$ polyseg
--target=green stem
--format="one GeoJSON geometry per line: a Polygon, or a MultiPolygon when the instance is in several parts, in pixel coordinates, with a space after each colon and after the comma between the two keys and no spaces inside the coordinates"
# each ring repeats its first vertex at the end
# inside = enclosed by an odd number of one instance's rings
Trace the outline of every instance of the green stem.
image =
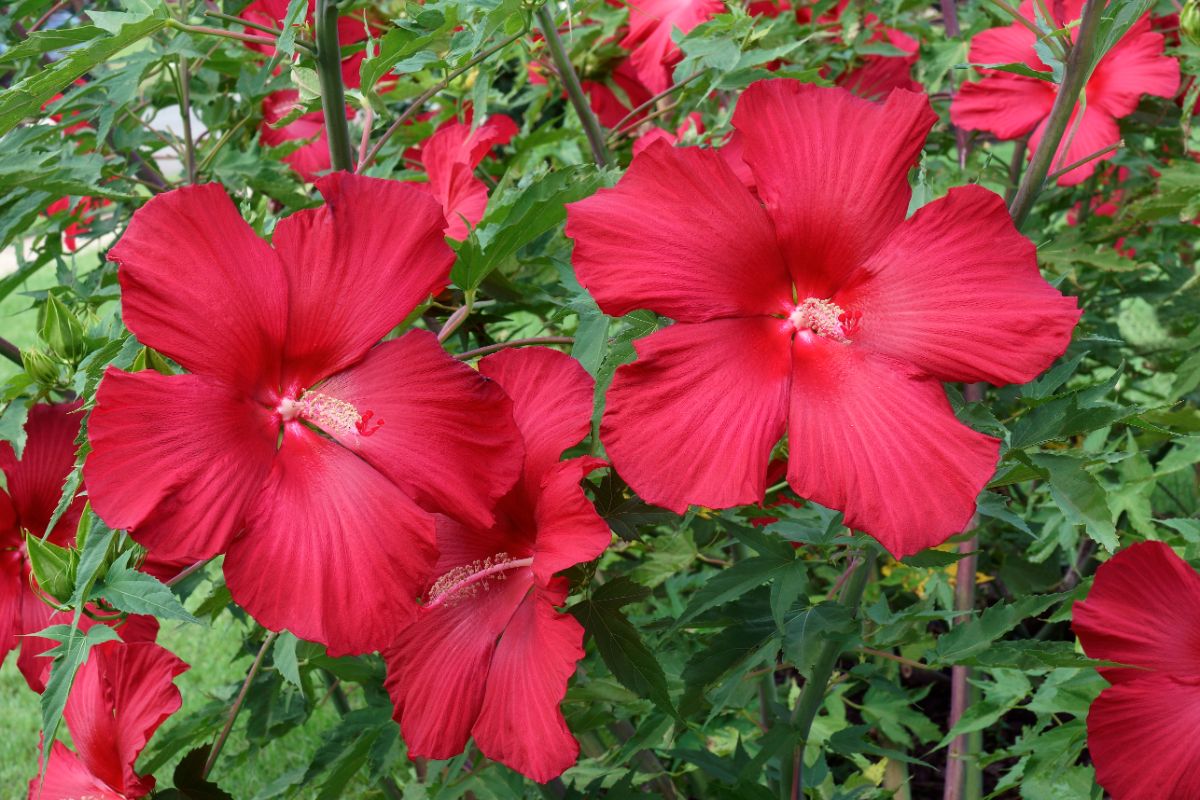
{"type": "Polygon", "coordinates": [[[601,167],[607,167],[610,162],[605,145],[605,138],[602,128],[592,112],[577,75],[561,40],[552,14],[548,6],[544,4],[536,12],[539,26],[542,30],[559,76],[563,83],[570,101],[581,121],[596,164],[601,167]]]}
{"type": "Polygon", "coordinates": [[[1064,76],[1045,126],[1042,138],[1034,152],[1022,182],[1010,206],[1010,213],[1017,227],[1021,227],[1028,215],[1038,194],[1042,188],[1059,145],[1066,130],[1080,94],[1086,83],[1092,69],[1095,38],[1101,14],[1105,4],[1104,0],[1088,0],[1083,9],[1077,39],[1066,60],[1064,76]]]}
{"type": "Polygon", "coordinates": [[[338,14],[336,4],[330,0],[318,0],[315,17],[317,54],[316,61],[321,90],[323,111],[332,165],[335,171],[353,171],[353,159],[345,108],[346,104],[341,69],[341,52],[337,31],[338,14]]]}
{"type": "Polygon", "coordinates": [[[258,671],[267,652],[279,634],[271,631],[265,638],[249,670],[245,680],[231,708],[225,724],[217,739],[210,750],[209,754],[201,774],[201,778],[206,778],[210,773],[235,722],[252,682],[258,671]]]}
{"type": "MultiPolygon", "coordinates": [[[[781,797],[785,800],[799,800],[803,794],[803,756],[812,725],[824,701],[827,688],[838,658],[844,650],[844,642],[831,638],[825,642],[818,654],[810,678],[806,681],[792,716],[793,734],[797,741],[790,764],[785,764],[783,779],[781,783],[781,797]]],[[[875,554],[873,549],[868,549],[860,559],[843,587],[840,603],[856,616],[867,583],[874,566],[875,554]]]]}

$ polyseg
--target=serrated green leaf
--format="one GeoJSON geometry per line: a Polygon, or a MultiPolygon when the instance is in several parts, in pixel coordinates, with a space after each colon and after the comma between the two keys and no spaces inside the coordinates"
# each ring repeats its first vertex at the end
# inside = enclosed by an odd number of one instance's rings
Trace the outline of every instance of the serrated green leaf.
{"type": "Polygon", "coordinates": [[[931,661],[942,664],[957,664],[975,656],[989,647],[994,642],[1017,626],[1023,619],[1043,613],[1047,609],[1066,598],[1068,594],[1053,594],[1021,598],[1013,603],[993,605],[975,619],[959,624],[938,639],[931,661]]]}
{"type": "Polygon", "coordinates": [[[1109,505],[1106,492],[1096,477],[1084,469],[1084,460],[1070,456],[1046,453],[1036,453],[1031,455],[1034,464],[1048,472],[1051,497],[1070,523],[1083,526],[1087,535],[1110,552],[1115,552],[1118,544],[1113,511],[1109,505]]]}
{"type": "Polygon", "coordinates": [[[92,598],[103,599],[119,610],[136,614],[149,614],[162,619],[174,619],[199,624],[199,620],[188,612],[170,589],[153,576],[128,567],[131,552],[126,552],[110,567],[102,579],[93,589],[92,598]]]}

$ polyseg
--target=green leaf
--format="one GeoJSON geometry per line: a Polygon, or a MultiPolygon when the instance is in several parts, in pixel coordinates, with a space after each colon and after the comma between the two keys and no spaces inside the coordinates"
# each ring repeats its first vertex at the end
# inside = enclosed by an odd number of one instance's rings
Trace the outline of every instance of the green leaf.
{"type": "Polygon", "coordinates": [[[1023,62],[1010,63],[985,64],[971,63],[962,65],[963,68],[972,67],[983,70],[990,70],[1009,73],[1037,79],[1053,83],[1055,79],[1053,72],[1033,69],[1023,62]]]}
{"type": "Polygon", "coordinates": [[[1044,453],[1035,453],[1030,455],[1034,464],[1048,472],[1050,492],[1057,506],[1071,524],[1084,526],[1086,534],[1110,552],[1115,552],[1118,544],[1113,512],[1109,505],[1105,490],[1096,477],[1084,469],[1085,461],[1072,456],[1044,453]]]}
{"type": "Polygon", "coordinates": [[[38,56],[51,51],[74,47],[102,35],[105,31],[100,26],[86,25],[75,28],[37,31],[0,55],[0,63],[38,56]]]}
{"type": "Polygon", "coordinates": [[[149,614],[162,619],[174,619],[200,624],[199,620],[188,612],[170,589],[153,576],[131,568],[127,565],[133,551],[127,551],[109,568],[102,581],[93,589],[92,598],[105,600],[117,609],[133,614],[149,614]]]}
{"type": "Polygon", "coordinates": [[[707,581],[693,596],[687,607],[669,630],[676,631],[707,610],[735,599],[749,591],[779,576],[792,565],[794,558],[789,549],[784,557],[767,555],[751,557],[723,570],[707,581]]]}
{"type": "Polygon", "coordinates": [[[156,793],[157,797],[166,800],[173,797],[185,800],[234,800],[233,796],[205,777],[203,770],[210,752],[210,744],[190,750],[178,764],[173,773],[174,790],[156,793]]]}
{"type": "Polygon", "coordinates": [[[945,551],[931,548],[902,559],[902,563],[910,567],[940,569],[956,563],[970,554],[957,551],[945,551]]]}
{"type": "Polygon", "coordinates": [[[0,136],[6,134],[22,120],[39,112],[43,104],[82,75],[135,42],[160,30],[167,25],[166,6],[162,5],[153,16],[139,17],[133,16],[113,35],[92,39],[88,44],[73,50],[65,57],[51,66],[27,77],[0,94],[0,136]]]}
{"type": "Polygon", "coordinates": [[[995,605],[988,608],[978,617],[968,622],[959,624],[938,639],[932,662],[947,664],[961,663],[992,646],[993,642],[1013,629],[1024,619],[1040,614],[1053,605],[1067,598],[1067,593],[1025,597],[1013,603],[995,605]]]}
{"type": "Polygon", "coordinates": [[[272,653],[274,665],[284,679],[289,683],[303,690],[304,689],[299,672],[299,663],[296,651],[299,639],[287,631],[281,631],[275,641],[272,653]]]}
{"type": "Polygon", "coordinates": [[[665,674],[653,653],[643,642],[640,635],[620,609],[626,605],[644,599],[651,592],[623,575],[602,585],[589,597],[573,606],[570,610],[591,636],[606,665],[620,683],[639,695],[649,699],[665,712],[673,716],[678,715],[670,698],[665,674]]]}

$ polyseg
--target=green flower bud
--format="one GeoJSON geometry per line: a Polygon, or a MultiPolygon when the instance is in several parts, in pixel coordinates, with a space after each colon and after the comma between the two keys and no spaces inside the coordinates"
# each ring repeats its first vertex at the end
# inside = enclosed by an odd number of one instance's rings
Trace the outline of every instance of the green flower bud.
{"type": "Polygon", "coordinates": [[[39,384],[50,386],[57,384],[60,376],[58,365],[50,355],[36,348],[30,348],[21,350],[21,359],[25,372],[39,384]]]}
{"type": "Polygon", "coordinates": [[[1200,0],[1188,0],[1179,14],[1180,33],[1183,39],[1195,46],[1200,46],[1200,0]]]}
{"type": "Polygon", "coordinates": [[[78,363],[88,352],[84,327],[77,317],[51,292],[44,307],[40,335],[54,354],[71,363],[78,363]]]}
{"type": "Polygon", "coordinates": [[[78,556],[75,551],[44,541],[30,533],[26,533],[26,547],[30,559],[33,575],[42,591],[63,604],[68,603],[73,593],[78,556]]]}

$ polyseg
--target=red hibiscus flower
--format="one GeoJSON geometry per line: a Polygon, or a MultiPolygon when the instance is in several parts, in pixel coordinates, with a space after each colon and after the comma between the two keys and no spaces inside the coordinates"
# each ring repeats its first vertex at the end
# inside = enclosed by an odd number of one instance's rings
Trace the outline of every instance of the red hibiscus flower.
{"type": "Polygon", "coordinates": [[[1196,737],[1200,714],[1200,576],[1162,542],[1145,542],[1130,546],[1099,567],[1087,600],[1074,605],[1073,628],[1088,656],[1130,666],[1099,670],[1111,684],[1093,703],[1087,717],[1088,745],[1099,783],[1117,800],[1153,800],[1200,797],[1200,738],[1196,737]]]}
{"type": "MultiPolygon", "coordinates": [[[[36,596],[30,586],[30,565],[25,543],[25,532],[43,535],[61,496],[64,482],[74,466],[77,436],[80,428],[80,416],[74,413],[81,405],[76,404],[36,405],[31,408],[25,427],[27,439],[22,458],[18,460],[10,442],[0,442],[0,467],[7,481],[7,494],[0,489],[0,661],[12,650],[21,645],[17,666],[31,688],[40,691],[42,669],[33,658],[41,649],[31,645],[25,635],[41,630],[47,626],[54,611],[36,596]]],[[[56,525],[49,538],[53,543],[65,546],[72,543],[84,500],[77,498],[56,525]]]]}
{"type": "Polygon", "coordinates": [[[54,742],[43,782],[36,777],[29,782],[29,800],[73,800],[80,797],[101,800],[133,800],[150,794],[156,783],[152,775],[139,776],[134,768],[135,761],[161,723],[180,708],[183,700],[172,680],[189,666],[164,648],[151,642],[133,643],[109,641],[95,647],[77,673],[62,714],[77,752],[73,752],[60,741],[54,742]]]}
{"type": "Polygon", "coordinates": [[[682,59],[682,53],[671,37],[675,28],[686,34],[724,9],[723,0],[629,0],[629,31],[620,44],[632,52],[629,59],[638,77],[652,95],[661,92],[672,86],[672,68],[682,59]]]}
{"type": "Polygon", "coordinates": [[[594,382],[567,354],[544,349],[501,352],[480,361],[480,371],[502,385],[512,398],[516,420],[525,441],[527,455],[522,480],[500,503],[496,523],[490,527],[461,525],[448,519],[438,519],[439,577],[429,588],[419,618],[384,655],[389,667],[387,685],[411,757],[448,758],[462,751],[471,735],[483,753],[540,782],[552,779],[574,763],[579,750],[558,707],[582,650],[583,629],[573,617],[554,610],[564,602],[568,584],[554,573],[599,556],[612,536],[581,490],[580,479],[605,463],[589,456],[558,462],[564,450],[578,443],[589,430],[594,382]]]}
{"type": "MultiPolygon", "coordinates": [[[[263,121],[260,127],[260,138],[265,145],[275,147],[291,141],[304,140],[308,141],[281,159],[306,181],[312,182],[321,174],[329,171],[332,165],[323,114],[320,110],[310,112],[287,124],[277,128],[272,125],[287,116],[295,107],[299,98],[298,90],[289,89],[271,93],[263,101],[263,121]]],[[[346,113],[347,119],[353,118],[353,111],[347,106],[346,113]]]]}
{"type": "Polygon", "coordinates": [[[495,115],[473,130],[471,124],[451,120],[441,126],[420,148],[419,155],[430,182],[420,185],[430,192],[441,205],[445,216],[445,235],[456,240],[467,239],[470,226],[476,225],[483,217],[488,200],[488,186],[474,175],[474,170],[494,147],[508,143],[519,130],[515,122],[505,115],[495,115]]]}
{"type": "MultiPolygon", "coordinates": [[[[365,23],[361,11],[340,17],[337,24],[339,44],[343,49],[369,40],[368,27],[370,35],[377,38],[384,32],[383,28],[370,17],[365,23]]],[[[242,11],[240,16],[248,21],[279,29],[286,19],[289,4],[288,0],[256,0],[242,11]]],[[[355,89],[361,86],[360,68],[366,57],[366,48],[359,48],[341,60],[342,79],[347,88],[355,89]]],[[[271,57],[276,50],[273,46],[246,42],[246,47],[271,57]]],[[[315,1],[309,0],[305,23],[312,26],[315,8],[315,1]]],[[[380,83],[394,83],[395,77],[390,75],[381,79],[380,83]]],[[[253,35],[262,35],[261,31],[247,28],[246,32],[253,35]]]]}
{"type": "MultiPolygon", "coordinates": [[[[1140,18],[1096,66],[1084,90],[1086,109],[1078,103],[1053,161],[1052,170],[1058,170],[1120,141],[1117,120],[1134,112],[1142,94],[1173,98],[1179,83],[1179,64],[1163,54],[1163,36],[1151,31],[1149,14],[1140,18]]],[[[1030,133],[1030,157],[1040,141],[1058,89],[1052,81],[981,68],[983,79],[975,83],[964,83],[951,103],[951,121],[961,129],[989,131],[1001,139],[1015,139],[1030,133]]],[[[1016,24],[984,31],[973,38],[968,58],[975,64],[1023,63],[1049,75],[1050,69],[1035,52],[1036,35],[1023,25],[1016,24]]],[[[1064,26],[1079,18],[1082,0],[1059,0],[1052,3],[1057,25],[1064,26]]],[[[1112,157],[1111,153],[1068,172],[1057,180],[1061,186],[1075,185],[1091,177],[1098,162],[1112,157]]],[[[1025,0],[1020,10],[1027,19],[1034,20],[1033,0],[1025,0]]]]}
{"type": "Polygon", "coordinates": [[[101,382],[88,428],[92,449],[84,473],[93,507],[110,526],[128,530],[161,560],[204,559],[225,552],[224,572],[232,597],[265,626],[326,644],[333,653],[362,652],[390,643],[416,611],[414,598],[433,563],[434,520],[424,507],[441,509],[477,524],[489,524],[493,502],[513,485],[520,470],[521,446],[504,392],[443,351],[431,333],[417,330],[373,347],[427,296],[445,286],[453,255],[442,237],[443,213],[426,194],[404,183],[336,173],[316,181],[327,204],[283,218],[275,226],[272,246],[257,237],[218,184],[189,187],[158,195],[137,211],[109,258],[119,264],[124,320],[141,341],[180,363],[190,374],[128,373],[110,369],[101,382]]]}
{"type": "Polygon", "coordinates": [[[95,198],[88,196],[81,196],[73,208],[69,197],[62,197],[50,204],[45,211],[46,217],[54,217],[60,215],[66,216],[71,220],[63,230],[63,239],[64,245],[69,252],[74,252],[77,248],[77,237],[84,236],[90,232],[90,225],[95,217],[93,210],[109,205],[110,201],[104,198],[95,198]]]}
{"type": "Polygon", "coordinates": [[[907,177],[936,118],[925,96],[897,90],[880,106],[837,88],[822,88],[789,80],[769,80],[748,87],[732,117],[758,195],[751,194],[717,151],[654,145],[641,153],[617,185],[568,207],[567,233],[575,242],[573,261],[580,280],[608,315],[649,308],[677,323],[635,343],[638,361],[617,369],[600,433],[615,467],[644,500],[681,513],[690,503],[720,508],[762,501],[770,452],[786,431],[790,453],[787,479],[799,496],[845,512],[847,526],[871,533],[895,556],[914,553],[964,529],[972,515],[976,496],[993,472],[999,443],[956,421],[940,381],[1026,382],[1064,352],[1079,314],[1075,301],[1054,290],[1038,273],[1034,245],[1016,231],[1000,197],[978,186],[959,187],[905,219],[911,193],[907,177]]]}
{"type": "Polygon", "coordinates": [[[632,151],[635,156],[655,142],[662,141],[670,145],[676,145],[690,130],[694,130],[698,133],[702,133],[704,129],[702,118],[699,113],[693,113],[688,115],[680,126],[672,133],[659,127],[652,127],[634,140],[632,151]]]}

